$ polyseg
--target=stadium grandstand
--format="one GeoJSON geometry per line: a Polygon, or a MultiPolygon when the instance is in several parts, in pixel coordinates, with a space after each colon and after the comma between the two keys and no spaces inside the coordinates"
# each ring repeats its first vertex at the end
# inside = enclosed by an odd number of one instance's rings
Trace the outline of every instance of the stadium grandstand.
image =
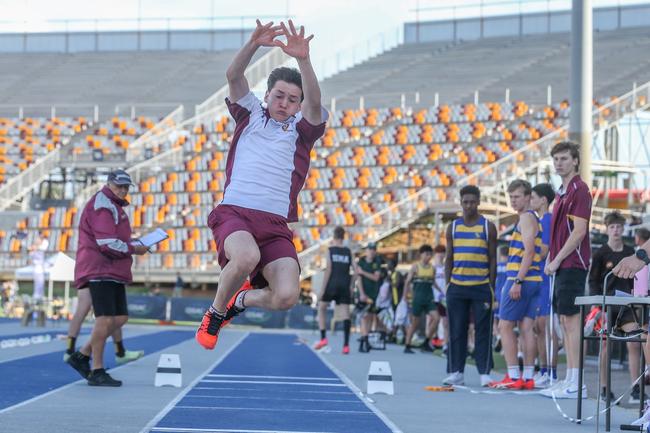
{"type": "MultiPolygon", "coordinates": [[[[549,54],[568,49],[567,33],[546,37],[537,35],[520,38],[492,38],[434,46],[429,43],[406,43],[323,81],[324,100],[334,98],[336,107],[341,107],[341,95],[359,94],[370,106],[335,109],[323,140],[313,149],[311,170],[300,198],[303,220],[294,228],[297,251],[308,251],[330,237],[334,225],[352,227],[355,241],[362,243],[378,235],[391,217],[385,210],[427,188],[430,202],[418,200],[418,214],[426,214],[425,209],[447,209],[448,215],[455,213],[454,191],[470,175],[539,140],[566,127],[569,116],[566,81],[558,78],[568,74],[568,60],[563,56],[549,54]],[[386,94],[395,96],[399,85],[405,94],[421,94],[418,104],[390,104],[386,94]],[[451,73],[451,65],[462,64],[467,72],[478,61],[482,66],[473,73],[459,78],[451,73]],[[542,84],[547,78],[565,97],[544,102],[549,84],[542,84]],[[371,75],[384,77],[371,93],[363,93],[371,75]],[[450,92],[435,94],[431,84],[450,92]],[[471,103],[475,87],[481,100],[471,103]],[[417,59],[418,66],[410,65],[406,59],[417,59]],[[514,99],[505,101],[506,88],[514,99]],[[424,79],[436,70],[436,79],[424,79]]],[[[56,148],[61,153],[60,162],[50,173],[42,173],[43,182],[51,188],[73,188],[73,192],[61,191],[79,200],[59,200],[60,206],[49,206],[47,197],[34,202],[33,185],[12,197],[2,194],[5,210],[19,197],[29,217],[11,219],[0,236],[6,261],[24,267],[29,259],[19,254],[40,230],[49,232],[51,252],[62,251],[74,255],[76,244],[75,217],[79,217],[76,206],[84,201],[106,167],[137,166],[138,189],[132,192],[129,215],[136,229],[145,231],[158,226],[168,231],[170,238],[144,268],[158,270],[163,280],[171,278],[178,269],[195,269],[198,277],[215,268],[215,245],[205,221],[215,202],[221,200],[225,175],[225,158],[234,126],[227,115],[167,116],[161,126],[161,117],[137,116],[114,116],[94,123],[90,117],[55,118],[53,122],[68,122],[50,132],[52,119],[3,118],[2,140],[7,144],[3,157],[5,178],[25,176],[24,168],[56,148]],[[141,161],[155,155],[163,161],[160,165],[141,161]],[[64,171],[68,177],[85,179],[81,182],[62,181],[64,171]],[[154,128],[160,131],[147,137],[143,134],[154,128]],[[21,230],[28,235],[20,239],[15,235],[21,230]]],[[[599,32],[594,40],[594,67],[595,109],[613,103],[616,109],[606,108],[598,112],[599,123],[609,126],[647,103],[647,86],[638,91],[636,106],[616,100],[650,77],[642,61],[650,36],[645,27],[599,32]],[[631,68],[612,68],[618,55],[627,61],[631,68]]],[[[139,68],[124,85],[124,94],[146,76],[140,73],[159,66],[160,54],[144,53],[139,56],[142,66],[151,55],[151,65],[139,68]]],[[[209,89],[204,93],[210,97],[212,84],[198,80],[178,80],[177,94],[185,93],[185,83],[209,89]]],[[[39,80],[56,83],[57,71],[50,76],[45,68],[39,80]]],[[[233,52],[227,52],[215,68],[221,72],[233,52]]],[[[534,161],[537,150],[523,152],[518,158],[534,161]]],[[[84,54],[74,54],[78,58],[70,70],[80,68],[84,54]]],[[[95,96],[102,106],[119,100],[95,96]]],[[[113,63],[109,52],[107,64],[113,63]]]]}
{"type": "MultiPolygon", "coordinates": [[[[301,285],[307,294],[321,284],[329,244],[337,226],[345,227],[354,253],[377,241],[379,253],[392,260],[413,264],[420,244],[444,244],[446,227],[459,213],[458,193],[464,185],[479,185],[482,192],[481,211],[495,223],[502,243],[509,237],[516,214],[508,204],[507,185],[519,177],[535,183],[555,181],[549,152],[556,142],[568,139],[571,113],[571,29],[570,10],[549,11],[403,23],[401,42],[328,76],[320,82],[323,105],[331,111],[326,130],[311,152],[311,167],[299,198],[299,222],[290,225],[301,268],[301,285]]],[[[31,286],[29,249],[40,235],[49,240],[46,255],[53,264],[60,252],[74,259],[79,241],[79,221],[84,204],[105,184],[110,171],[124,168],[135,182],[125,209],[136,237],[161,228],[169,236],[150,254],[133,258],[134,287],[142,294],[162,287],[169,294],[179,275],[191,283],[190,298],[206,298],[206,290],[215,290],[220,272],[216,242],[207,223],[210,212],[223,198],[226,179],[226,160],[236,127],[223,100],[229,94],[225,71],[254,25],[235,30],[123,32],[111,31],[28,34],[18,39],[8,32],[0,36],[0,280],[18,280],[25,294],[31,286]]],[[[650,137],[647,132],[650,106],[650,5],[646,3],[599,8],[595,1],[593,42],[592,159],[593,232],[605,230],[604,215],[616,208],[627,219],[627,233],[650,225],[649,202],[650,137]]],[[[263,95],[267,75],[280,64],[292,64],[279,48],[259,50],[246,73],[252,90],[263,95]]],[[[70,292],[61,297],[63,283],[51,283],[47,311],[68,316],[73,312],[70,292]]]]}

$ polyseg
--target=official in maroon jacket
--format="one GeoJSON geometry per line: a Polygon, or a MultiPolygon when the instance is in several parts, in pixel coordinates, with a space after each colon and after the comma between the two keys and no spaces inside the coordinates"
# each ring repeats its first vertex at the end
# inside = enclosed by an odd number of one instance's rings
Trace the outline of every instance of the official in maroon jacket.
{"type": "Polygon", "coordinates": [[[131,238],[132,232],[128,217],[123,208],[130,204],[125,199],[132,184],[130,176],[123,169],[110,172],[107,184],[89,200],[82,213],[79,225],[79,235],[75,269],[75,285],[77,289],[89,287],[96,321],[89,341],[78,351],[72,354],[67,362],[87,380],[89,385],[98,386],[121,386],[122,382],[114,379],[103,369],[103,354],[106,341],[109,336],[127,322],[128,316],[125,285],[132,282],[131,268],[134,254],[141,255],[147,253],[147,248],[131,238]],[[90,367],[90,356],[92,352],[92,371],[90,367]]]}

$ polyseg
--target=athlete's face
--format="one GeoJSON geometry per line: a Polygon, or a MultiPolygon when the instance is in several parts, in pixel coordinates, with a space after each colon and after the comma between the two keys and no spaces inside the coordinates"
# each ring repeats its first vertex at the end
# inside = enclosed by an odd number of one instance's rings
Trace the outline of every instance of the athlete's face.
{"type": "Polygon", "coordinates": [[[509,191],[509,196],[512,208],[517,212],[521,212],[526,210],[530,207],[531,195],[526,195],[523,188],[518,188],[510,193],[509,191]]]}
{"type": "Polygon", "coordinates": [[[267,91],[264,99],[267,104],[270,117],[279,122],[283,122],[300,111],[302,91],[297,85],[280,80],[278,80],[270,91],[267,91]]]}
{"type": "Polygon", "coordinates": [[[422,262],[422,263],[427,264],[431,262],[432,256],[433,256],[431,252],[424,252],[420,254],[420,258],[422,262]]]}
{"type": "Polygon", "coordinates": [[[461,205],[463,212],[464,218],[472,217],[476,216],[478,212],[478,207],[480,203],[479,197],[473,194],[466,194],[461,197],[461,205]]]}
{"type": "Polygon", "coordinates": [[[445,258],[445,253],[435,253],[433,257],[434,263],[438,265],[443,263],[445,258]]]}
{"type": "Polygon", "coordinates": [[[539,212],[542,210],[546,203],[546,198],[539,196],[534,190],[531,194],[530,206],[533,211],[539,212]]]}
{"type": "Polygon", "coordinates": [[[617,224],[611,224],[607,226],[607,232],[609,239],[610,240],[614,240],[618,241],[618,240],[622,239],[623,232],[625,227],[621,224],[615,223],[617,224]]]}
{"type": "Polygon", "coordinates": [[[556,173],[561,177],[566,177],[577,173],[577,169],[579,160],[572,157],[570,151],[566,150],[568,151],[559,152],[553,155],[553,162],[556,173]]]}

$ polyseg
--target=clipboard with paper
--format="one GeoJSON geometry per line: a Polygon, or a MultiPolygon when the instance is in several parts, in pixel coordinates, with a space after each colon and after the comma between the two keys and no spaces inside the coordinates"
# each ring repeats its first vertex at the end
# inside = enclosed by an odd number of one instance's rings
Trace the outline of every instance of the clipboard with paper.
{"type": "Polygon", "coordinates": [[[163,230],[158,228],[153,231],[144,235],[138,239],[140,243],[148,248],[150,248],[155,245],[169,238],[168,234],[163,230]]]}

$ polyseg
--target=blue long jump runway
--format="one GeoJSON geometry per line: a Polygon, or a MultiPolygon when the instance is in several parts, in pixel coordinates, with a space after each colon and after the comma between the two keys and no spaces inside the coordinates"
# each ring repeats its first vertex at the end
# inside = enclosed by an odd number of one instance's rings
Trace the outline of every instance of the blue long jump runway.
{"type": "Polygon", "coordinates": [[[315,432],[366,433],[388,433],[393,432],[351,389],[306,346],[295,335],[279,334],[250,334],[214,369],[189,390],[150,431],[183,433],[192,432],[264,432],[307,433],[315,432]]]}
{"type": "MultiPolygon", "coordinates": [[[[0,383],[0,411],[17,404],[79,380],[79,374],[62,361],[63,350],[57,351],[39,355],[31,356],[0,363],[1,378],[0,383]]],[[[175,330],[173,331],[164,331],[127,338],[125,338],[125,346],[130,349],[144,350],[146,355],[157,352],[165,348],[182,342],[193,337],[195,332],[175,330]]],[[[110,338],[105,351],[105,366],[110,369],[116,365],[112,349],[112,344],[110,338]]]]}

